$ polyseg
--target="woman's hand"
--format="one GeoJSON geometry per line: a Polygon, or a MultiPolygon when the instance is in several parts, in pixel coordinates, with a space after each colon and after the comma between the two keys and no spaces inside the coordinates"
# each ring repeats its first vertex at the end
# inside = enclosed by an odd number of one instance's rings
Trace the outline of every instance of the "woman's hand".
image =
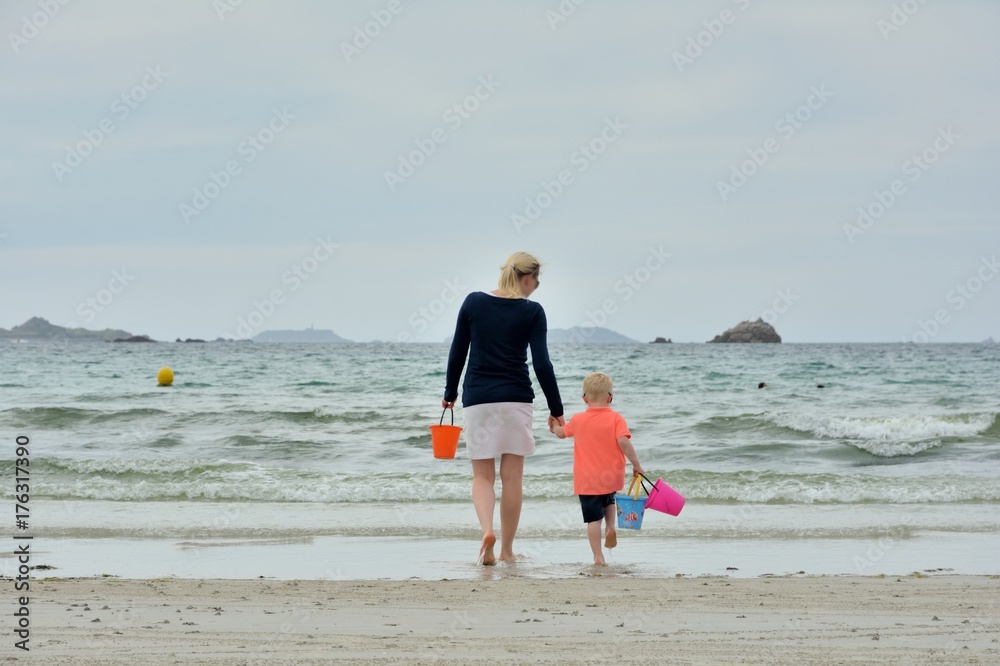
{"type": "Polygon", "coordinates": [[[453,409],[454,405],[455,405],[455,401],[448,401],[444,399],[442,399],[442,405],[443,409],[453,409]]]}
{"type": "Polygon", "coordinates": [[[565,420],[563,416],[555,417],[551,415],[548,418],[548,425],[550,432],[552,432],[554,425],[557,424],[560,426],[565,426],[565,420]]]}

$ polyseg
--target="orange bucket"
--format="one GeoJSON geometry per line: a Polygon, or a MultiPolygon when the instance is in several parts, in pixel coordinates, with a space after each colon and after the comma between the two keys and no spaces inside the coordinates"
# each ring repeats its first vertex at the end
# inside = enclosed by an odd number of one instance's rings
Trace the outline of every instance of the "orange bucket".
{"type": "Polygon", "coordinates": [[[454,411],[451,412],[451,425],[443,425],[443,416],[447,408],[442,411],[442,413],[439,425],[430,425],[433,453],[434,458],[439,459],[454,459],[456,454],[460,435],[462,428],[454,425],[454,411]]]}

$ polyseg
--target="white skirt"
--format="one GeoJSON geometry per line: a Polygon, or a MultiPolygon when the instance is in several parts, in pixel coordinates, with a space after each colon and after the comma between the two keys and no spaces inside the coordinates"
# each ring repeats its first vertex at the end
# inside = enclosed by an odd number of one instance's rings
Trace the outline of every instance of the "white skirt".
{"type": "Polygon", "coordinates": [[[532,404],[517,402],[498,402],[481,404],[463,408],[464,421],[462,434],[466,446],[468,458],[474,460],[499,458],[502,454],[514,454],[524,456],[531,456],[536,449],[532,429],[532,404]]]}

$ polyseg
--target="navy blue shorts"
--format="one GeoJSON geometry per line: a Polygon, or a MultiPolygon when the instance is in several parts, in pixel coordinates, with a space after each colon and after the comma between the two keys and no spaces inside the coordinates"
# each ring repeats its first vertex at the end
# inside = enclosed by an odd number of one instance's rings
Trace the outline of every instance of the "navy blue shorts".
{"type": "Polygon", "coordinates": [[[605,508],[615,504],[614,493],[599,495],[579,495],[579,498],[582,510],[584,523],[587,523],[599,521],[605,519],[605,508]]]}

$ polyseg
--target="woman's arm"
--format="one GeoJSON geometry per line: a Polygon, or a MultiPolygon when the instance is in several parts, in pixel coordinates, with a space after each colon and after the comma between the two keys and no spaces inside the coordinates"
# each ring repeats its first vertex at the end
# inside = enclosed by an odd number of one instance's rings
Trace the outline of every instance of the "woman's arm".
{"type": "Polygon", "coordinates": [[[554,370],[547,351],[547,320],[543,309],[539,305],[539,313],[534,323],[529,339],[529,343],[534,371],[546,398],[551,418],[558,419],[563,416],[564,412],[554,370]]]}
{"type": "Polygon", "coordinates": [[[458,314],[455,331],[449,353],[446,374],[446,383],[442,406],[446,408],[453,406],[458,396],[458,383],[465,365],[471,341],[470,328],[466,308],[466,303],[463,303],[458,314]]]}

